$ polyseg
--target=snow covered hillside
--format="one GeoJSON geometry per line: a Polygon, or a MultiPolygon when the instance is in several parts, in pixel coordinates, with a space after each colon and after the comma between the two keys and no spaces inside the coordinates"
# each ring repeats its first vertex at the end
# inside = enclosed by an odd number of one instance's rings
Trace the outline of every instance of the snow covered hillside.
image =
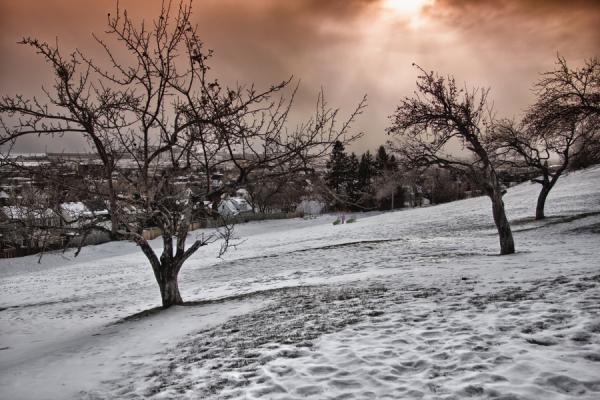
{"type": "Polygon", "coordinates": [[[235,228],[240,241],[236,249],[217,260],[218,244],[202,248],[186,263],[179,278],[183,298],[195,305],[137,314],[160,305],[160,297],[150,268],[140,251],[131,243],[112,243],[84,248],[79,257],[57,253],[43,256],[0,260],[0,399],[126,398],[183,399],[455,399],[464,397],[506,399],[600,399],[600,167],[569,174],[561,179],[548,197],[545,221],[533,221],[538,185],[526,183],[510,189],[505,199],[518,253],[501,257],[489,199],[482,197],[433,207],[373,215],[358,215],[357,223],[333,226],[335,216],[249,223],[235,228]]]}

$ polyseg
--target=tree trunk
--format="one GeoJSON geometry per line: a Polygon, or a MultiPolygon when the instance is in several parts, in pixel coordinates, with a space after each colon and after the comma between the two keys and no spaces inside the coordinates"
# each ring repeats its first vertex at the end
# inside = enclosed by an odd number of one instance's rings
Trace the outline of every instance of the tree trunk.
{"type": "Polygon", "coordinates": [[[543,185],[543,186],[538,196],[535,219],[540,220],[545,218],[544,207],[545,209],[545,203],[548,195],[551,189],[551,185],[543,185]]]}
{"type": "Polygon", "coordinates": [[[504,204],[502,198],[502,194],[500,190],[496,188],[490,196],[492,203],[494,220],[498,231],[501,250],[500,255],[513,254],[515,251],[514,242],[511,229],[505,213],[504,204]]]}
{"type": "MultiPolygon", "coordinates": [[[[178,286],[178,273],[180,269],[180,266],[174,258],[173,255],[173,237],[167,230],[165,226],[162,226],[163,252],[160,258],[160,279],[158,279],[160,289],[163,308],[167,308],[173,305],[183,304],[183,303],[178,286]]],[[[180,232],[185,241],[187,234],[187,228],[185,228],[185,232],[180,232]]],[[[180,239],[177,244],[181,244],[180,239]]]]}
{"type": "Polygon", "coordinates": [[[111,239],[113,240],[117,239],[117,232],[119,228],[119,223],[117,205],[117,200],[111,173],[109,169],[107,179],[109,190],[109,201],[111,224],[111,239]]]}
{"type": "Polygon", "coordinates": [[[179,305],[183,304],[183,302],[179,291],[178,284],[178,274],[171,269],[173,268],[164,268],[164,265],[162,270],[166,272],[163,277],[159,283],[163,308],[168,308],[173,305],[179,305]]]}

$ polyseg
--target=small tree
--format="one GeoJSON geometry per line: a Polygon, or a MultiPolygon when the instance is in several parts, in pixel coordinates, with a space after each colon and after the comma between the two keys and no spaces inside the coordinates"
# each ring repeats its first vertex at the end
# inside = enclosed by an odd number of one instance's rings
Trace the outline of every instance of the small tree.
{"type": "Polygon", "coordinates": [[[364,152],[360,159],[358,170],[358,181],[359,185],[363,188],[368,188],[371,184],[371,182],[376,172],[373,157],[369,151],[364,152]]]}
{"type": "Polygon", "coordinates": [[[359,201],[360,206],[366,209],[372,209],[375,207],[374,198],[374,192],[373,181],[376,175],[373,156],[371,155],[370,151],[367,151],[361,155],[357,173],[357,187],[359,192],[361,193],[359,201]]]}
{"type": "Polygon", "coordinates": [[[346,186],[349,208],[353,210],[360,209],[360,203],[363,193],[363,189],[360,185],[359,178],[359,166],[360,162],[356,154],[353,151],[348,158],[348,166],[346,178],[346,186]]]}
{"type": "Polygon", "coordinates": [[[374,163],[374,168],[376,177],[375,182],[375,198],[378,204],[379,210],[386,210],[393,209],[403,205],[403,191],[400,182],[400,176],[396,159],[394,155],[389,155],[385,147],[382,144],[377,150],[374,163]]]}
{"type": "Polygon", "coordinates": [[[327,171],[325,179],[329,188],[339,194],[343,193],[348,167],[348,156],[345,151],[344,144],[340,141],[336,141],[331,151],[330,158],[327,163],[327,171]]]}
{"type": "Polygon", "coordinates": [[[475,89],[471,90],[459,89],[452,77],[446,79],[432,72],[427,72],[419,67],[421,74],[417,82],[417,92],[415,97],[403,99],[391,118],[392,123],[387,132],[398,137],[399,143],[395,148],[404,163],[411,168],[426,168],[434,165],[451,170],[466,177],[485,193],[491,200],[494,220],[499,234],[501,254],[510,254],[515,252],[513,237],[505,211],[502,197],[504,192],[492,163],[483,143],[486,133],[486,119],[488,90],[475,89]],[[464,159],[452,154],[448,146],[454,143],[461,144],[464,151],[468,152],[470,159],[464,159]]]}
{"type": "Polygon", "coordinates": [[[375,181],[374,197],[378,204],[378,210],[392,210],[403,207],[405,199],[404,192],[401,182],[403,182],[398,171],[389,168],[384,170],[376,176],[375,181]]]}
{"type": "MultiPolygon", "coordinates": [[[[338,110],[327,108],[323,94],[318,97],[316,114],[292,132],[285,129],[295,90],[287,101],[282,94],[291,81],[280,82],[260,92],[253,86],[225,87],[209,75],[208,62],[213,52],[205,50],[191,19],[191,3],[182,3],[175,7],[169,2],[151,24],[136,25],[122,9],[108,17],[107,38],[94,37],[106,53],[106,62],[100,65],[78,50],[67,56],[58,47],[32,38],[23,39],[22,44],[29,46],[44,58],[54,74],[53,89],[42,89],[46,99],[3,96],[0,102],[1,126],[0,145],[10,146],[21,137],[31,135],[50,137],[57,135],[85,137],[101,165],[101,175],[86,189],[88,197],[103,200],[108,215],[98,215],[83,228],[63,227],[84,236],[89,229],[108,229],[114,239],[134,241],[148,259],[159,287],[164,308],[183,302],[178,287],[178,275],[185,261],[201,247],[216,239],[220,235],[201,236],[187,244],[193,206],[191,189],[184,179],[197,167],[208,175],[218,163],[230,163],[239,170],[238,184],[246,184],[251,171],[267,170],[275,165],[286,166],[284,174],[308,168],[332,147],[334,142],[351,140],[359,135],[347,135],[351,123],[364,107],[364,99],[343,124],[336,124],[338,110]],[[163,250],[158,255],[143,234],[143,229],[150,225],[158,226],[162,234],[163,250]]],[[[3,163],[11,163],[10,147],[4,147],[3,163]]],[[[45,179],[58,179],[50,169],[45,179]]],[[[222,236],[227,244],[230,230],[226,229],[222,236]]]]}
{"type": "Polygon", "coordinates": [[[313,175],[307,173],[297,174],[285,174],[279,175],[275,174],[275,170],[258,174],[254,173],[250,175],[250,182],[246,187],[252,205],[255,212],[266,213],[272,212],[275,210],[289,212],[298,204],[300,203],[307,190],[307,184],[306,180],[313,175]]]}
{"type": "Polygon", "coordinates": [[[378,149],[375,158],[375,168],[378,175],[382,175],[386,171],[391,169],[390,157],[387,152],[384,146],[382,144],[378,149]]]}
{"type": "Polygon", "coordinates": [[[466,195],[459,179],[457,179],[452,172],[445,169],[432,168],[424,173],[421,177],[424,191],[423,195],[433,204],[439,204],[459,200],[465,198],[466,195]]]}
{"type": "Polygon", "coordinates": [[[325,183],[330,191],[330,195],[333,199],[334,204],[334,208],[343,208],[348,201],[348,178],[350,170],[350,160],[348,155],[342,142],[338,141],[333,145],[329,161],[327,163],[327,171],[325,175],[325,183]]]}

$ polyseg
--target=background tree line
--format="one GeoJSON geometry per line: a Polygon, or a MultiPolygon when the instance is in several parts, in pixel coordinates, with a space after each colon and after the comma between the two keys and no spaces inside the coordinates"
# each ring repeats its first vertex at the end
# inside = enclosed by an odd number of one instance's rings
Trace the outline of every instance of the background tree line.
{"type": "Polygon", "coordinates": [[[426,204],[440,204],[465,198],[470,194],[472,187],[468,182],[461,179],[459,175],[438,168],[425,171],[418,171],[401,165],[394,154],[381,145],[373,155],[369,150],[359,156],[352,152],[348,154],[341,142],[337,142],[333,147],[324,176],[326,187],[323,197],[329,200],[329,208],[333,211],[350,211],[391,210],[407,207],[414,207],[426,204]]]}
{"type": "Polygon", "coordinates": [[[374,156],[368,150],[359,157],[353,152],[347,153],[343,144],[339,141],[334,144],[329,160],[326,165],[327,169],[324,176],[324,180],[327,188],[325,197],[329,199],[329,207],[333,210],[362,211],[371,210],[387,210],[403,207],[403,190],[400,183],[398,165],[394,155],[389,156],[384,146],[380,146],[374,156]]]}

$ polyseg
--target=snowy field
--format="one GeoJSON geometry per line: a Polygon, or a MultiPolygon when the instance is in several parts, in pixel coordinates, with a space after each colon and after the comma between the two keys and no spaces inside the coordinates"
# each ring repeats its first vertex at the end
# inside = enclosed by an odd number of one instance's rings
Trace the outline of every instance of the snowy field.
{"type": "Polygon", "coordinates": [[[510,189],[505,199],[518,253],[501,257],[488,198],[476,198],[434,207],[360,216],[355,224],[332,226],[332,214],[311,220],[300,219],[256,222],[238,226],[236,231],[242,242],[222,259],[217,259],[217,244],[202,248],[184,267],[179,280],[183,297],[195,305],[142,313],[160,305],[160,297],[150,269],[141,252],[131,243],[112,243],[88,247],[74,260],[70,254],[47,254],[38,265],[36,256],[0,261],[0,398],[5,399],[386,399],[600,399],[600,167],[566,175],[548,197],[546,221],[532,220],[539,185],[527,183],[510,189]]]}

